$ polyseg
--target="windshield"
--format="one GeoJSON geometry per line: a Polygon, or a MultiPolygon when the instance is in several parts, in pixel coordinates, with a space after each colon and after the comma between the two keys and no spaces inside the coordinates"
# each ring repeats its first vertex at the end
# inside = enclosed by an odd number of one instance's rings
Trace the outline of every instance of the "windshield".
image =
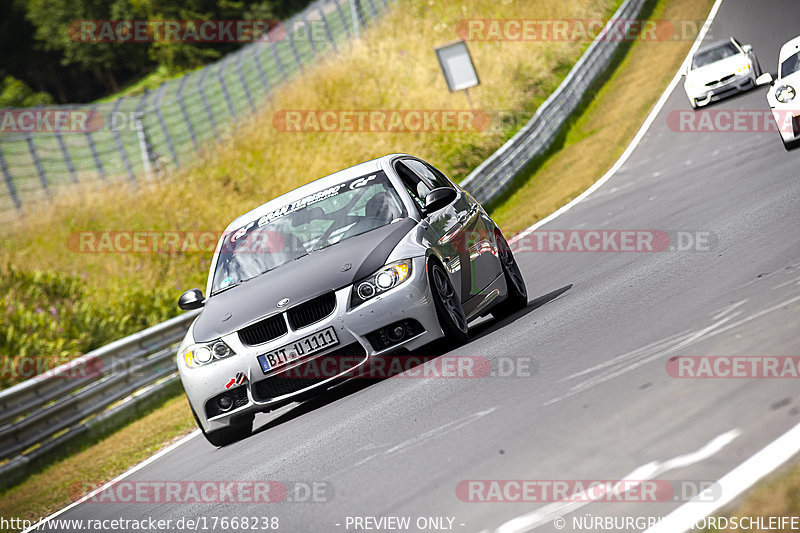
{"type": "Polygon", "coordinates": [[[780,77],[783,78],[788,76],[800,70],[800,52],[799,52],[789,57],[782,63],[780,77]]]}
{"type": "Polygon", "coordinates": [[[729,42],[714,48],[697,53],[693,58],[692,69],[703,67],[739,53],[739,51],[733,43],[729,42]]]}
{"type": "Polygon", "coordinates": [[[380,171],[326,188],[293,202],[288,203],[237,230],[227,233],[223,238],[213,277],[211,295],[229,288],[315,251],[388,224],[406,216],[405,208],[384,171],[380,171]]]}

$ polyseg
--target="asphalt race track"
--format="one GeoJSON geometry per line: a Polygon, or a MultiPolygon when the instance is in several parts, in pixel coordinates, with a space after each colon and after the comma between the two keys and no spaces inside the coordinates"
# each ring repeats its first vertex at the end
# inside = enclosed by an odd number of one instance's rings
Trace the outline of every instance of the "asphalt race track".
{"type": "MultiPolygon", "coordinates": [[[[675,379],[665,371],[672,356],[800,356],[800,150],[786,153],[776,132],[700,133],[673,131],[667,124],[671,112],[690,109],[680,83],[636,150],[619,172],[585,201],[540,229],[612,230],[619,229],[703,232],[711,237],[707,250],[644,253],[517,253],[533,303],[526,312],[498,323],[485,318],[473,327],[473,341],[449,354],[531,362],[532,376],[470,379],[390,379],[375,383],[348,385],[313,403],[257,416],[254,436],[219,450],[198,436],[131,475],[127,481],[278,480],[330,483],[328,503],[222,504],[80,504],[59,518],[156,518],[256,516],[279,516],[280,531],[305,532],[355,531],[346,521],[347,516],[410,516],[413,524],[418,517],[454,516],[453,530],[466,532],[527,530],[558,531],[551,520],[563,514],[572,532],[571,516],[663,516],[679,506],[679,502],[594,503],[564,510],[545,503],[480,503],[460,501],[455,492],[459,481],[473,479],[584,480],[642,478],[655,467],[658,480],[715,481],[800,421],[800,397],[793,379],[675,379]],[[689,453],[688,460],[669,461],[689,453]]],[[[775,73],[779,45],[800,33],[800,1],[724,0],[706,41],[732,36],[753,45],[764,70],[775,73]]],[[[708,110],[768,110],[763,87],[709,106],[708,110]]]]}

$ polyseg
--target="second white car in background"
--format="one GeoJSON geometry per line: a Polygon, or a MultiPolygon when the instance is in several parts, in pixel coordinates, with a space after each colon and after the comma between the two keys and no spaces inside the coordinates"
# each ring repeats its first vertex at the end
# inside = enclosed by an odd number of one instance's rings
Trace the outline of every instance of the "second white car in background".
{"type": "Polygon", "coordinates": [[[694,54],[685,74],[684,88],[691,105],[695,109],[736,93],[753,88],[756,84],[756,79],[760,74],[760,68],[756,57],[751,45],[741,45],[732,37],[703,47],[694,54]]]}
{"type": "Polygon", "coordinates": [[[800,145],[800,98],[797,93],[800,88],[800,35],[784,44],[779,54],[778,69],[778,79],[773,81],[771,73],[766,73],[758,78],[758,85],[772,84],[767,94],[767,99],[774,117],[784,145],[787,150],[800,145]]]}

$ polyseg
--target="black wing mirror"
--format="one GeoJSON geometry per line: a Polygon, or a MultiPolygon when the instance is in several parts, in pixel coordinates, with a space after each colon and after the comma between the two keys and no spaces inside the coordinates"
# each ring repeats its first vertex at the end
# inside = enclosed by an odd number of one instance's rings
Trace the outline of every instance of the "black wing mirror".
{"type": "Polygon", "coordinates": [[[431,213],[439,210],[454,202],[457,197],[457,193],[454,189],[447,187],[435,188],[427,194],[425,198],[425,205],[421,212],[426,216],[431,213]]]}
{"type": "Polygon", "coordinates": [[[203,307],[205,300],[201,290],[197,289],[190,289],[182,294],[179,299],[178,304],[179,308],[183,310],[191,310],[203,307]]]}

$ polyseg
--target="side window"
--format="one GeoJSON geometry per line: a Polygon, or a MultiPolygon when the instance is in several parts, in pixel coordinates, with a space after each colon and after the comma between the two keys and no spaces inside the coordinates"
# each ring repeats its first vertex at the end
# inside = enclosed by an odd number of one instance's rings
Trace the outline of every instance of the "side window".
{"type": "Polygon", "coordinates": [[[395,168],[405,187],[417,205],[421,208],[424,206],[424,198],[431,189],[417,174],[409,169],[407,165],[410,161],[404,161],[396,163],[395,168]]]}
{"type": "Polygon", "coordinates": [[[450,183],[441,172],[426,164],[415,160],[409,160],[405,162],[415,173],[423,178],[432,189],[445,187],[452,188],[450,183]]]}

